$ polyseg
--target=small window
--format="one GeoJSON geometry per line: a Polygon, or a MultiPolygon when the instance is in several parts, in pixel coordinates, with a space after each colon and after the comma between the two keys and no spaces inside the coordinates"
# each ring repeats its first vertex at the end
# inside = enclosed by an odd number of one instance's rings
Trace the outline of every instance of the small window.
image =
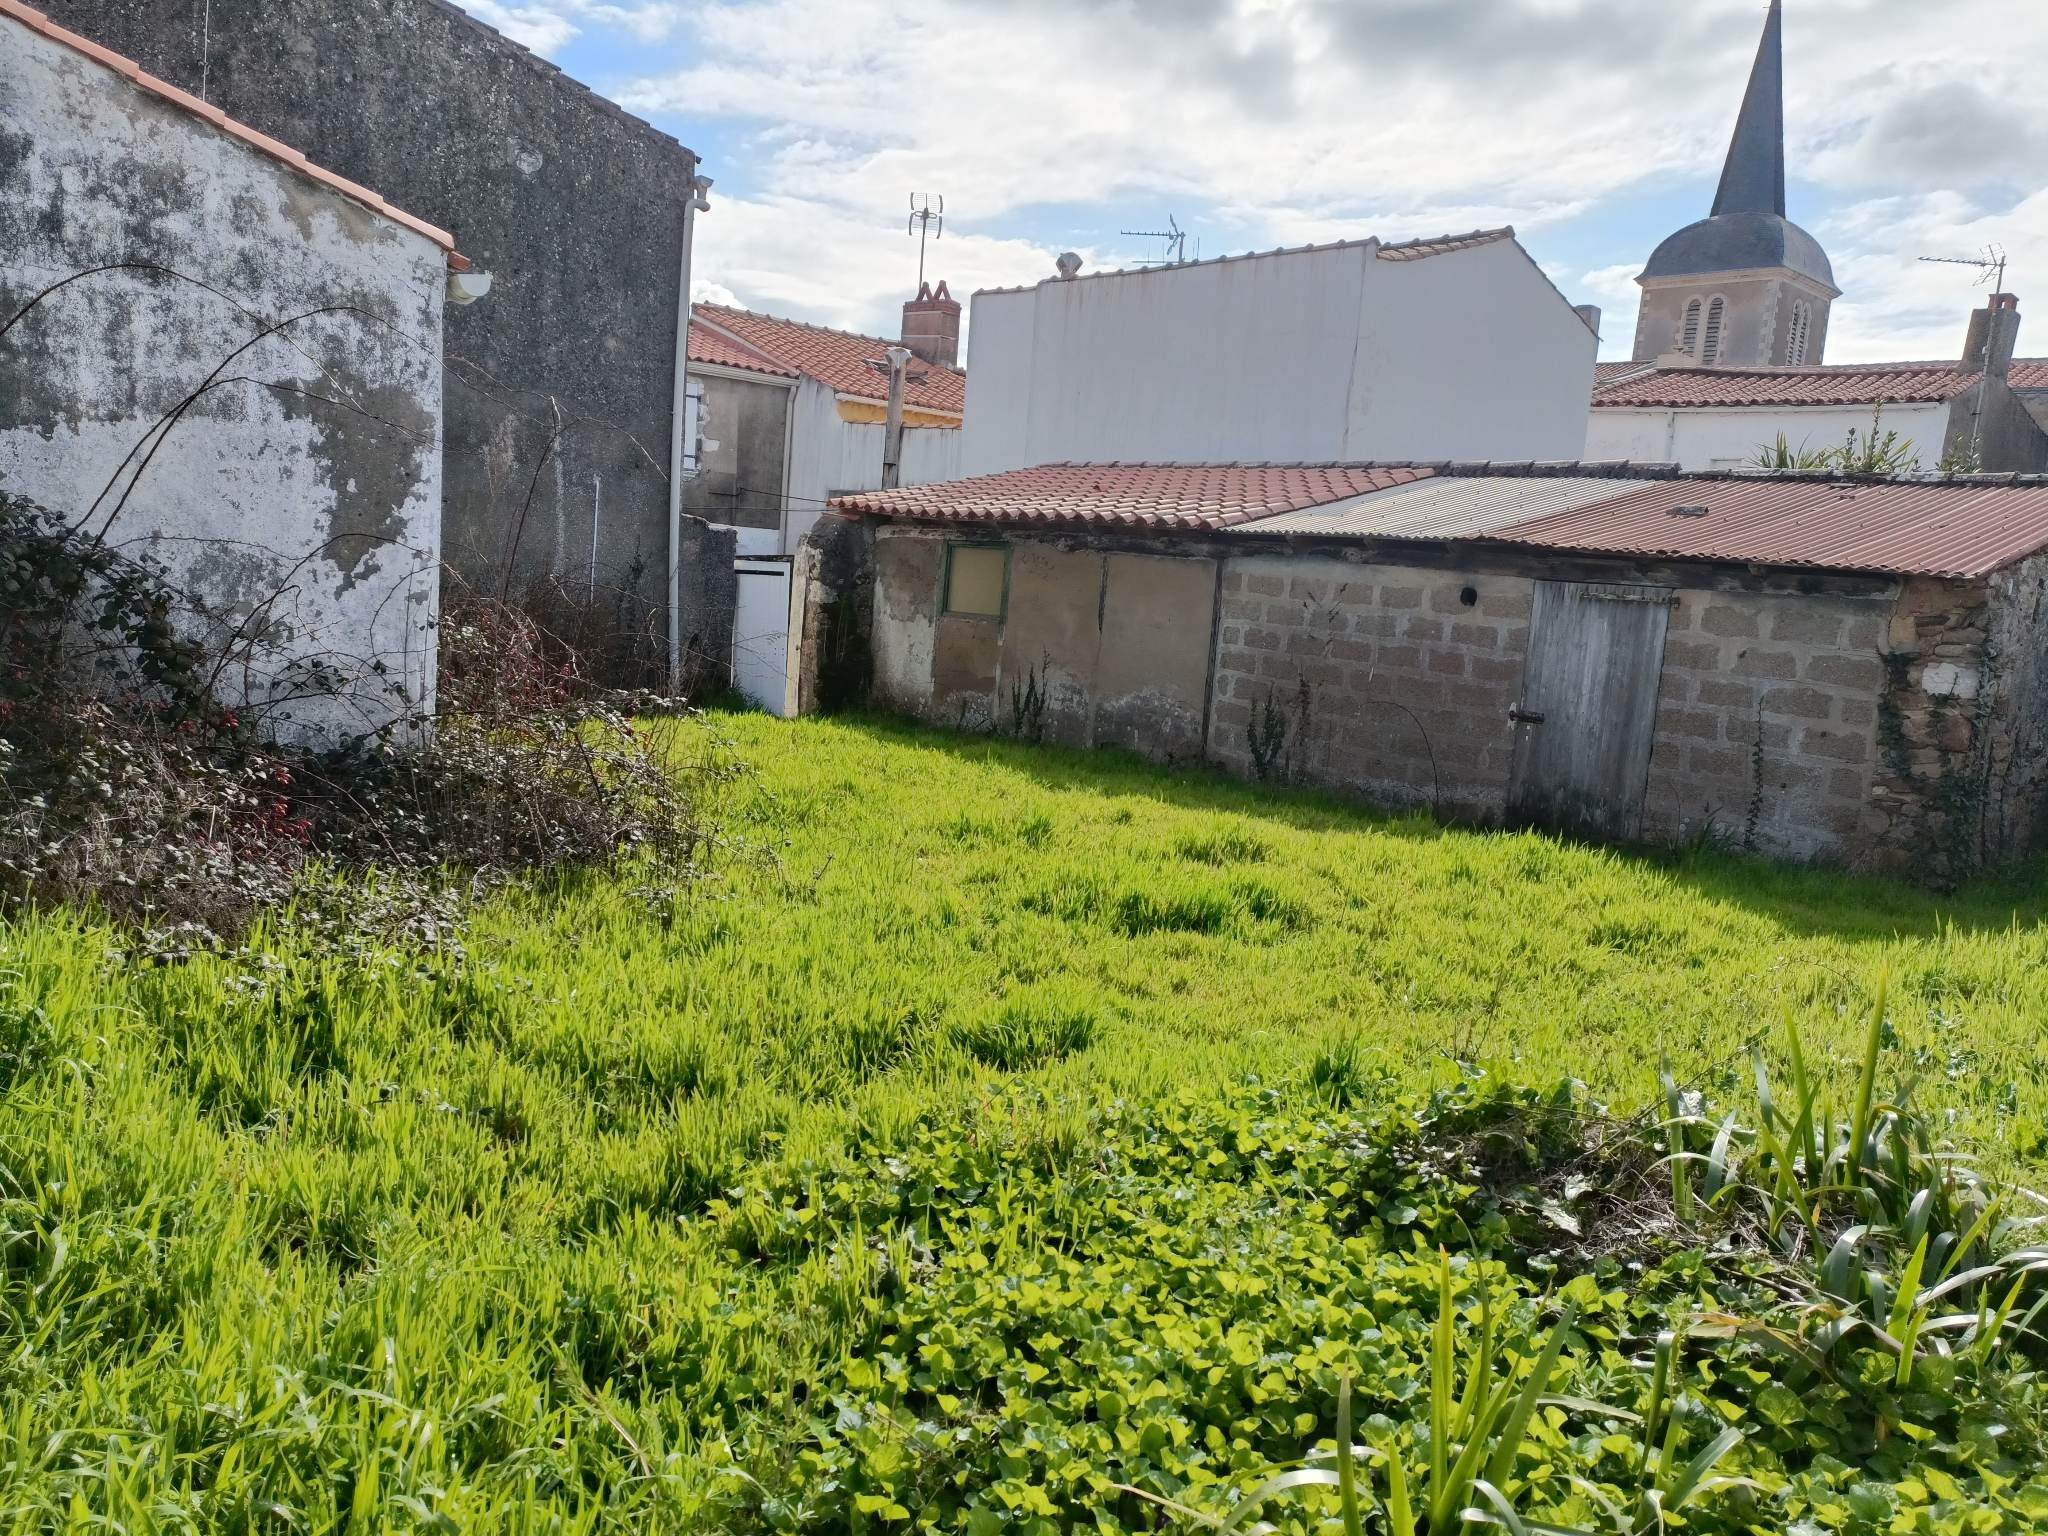
{"type": "Polygon", "coordinates": [[[1686,306],[1679,350],[1688,355],[1697,355],[1697,351],[1703,306],[1701,300],[1695,298],[1686,306]]]}
{"type": "Polygon", "coordinates": [[[1725,302],[1721,297],[1715,297],[1708,306],[1702,342],[1701,359],[1708,366],[1717,362],[1720,354],[1725,314],[1725,302]]]}
{"type": "Polygon", "coordinates": [[[948,546],[943,610],[945,614],[999,619],[1004,616],[1007,591],[1009,548],[1003,545],[952,544],[948,546]]]}

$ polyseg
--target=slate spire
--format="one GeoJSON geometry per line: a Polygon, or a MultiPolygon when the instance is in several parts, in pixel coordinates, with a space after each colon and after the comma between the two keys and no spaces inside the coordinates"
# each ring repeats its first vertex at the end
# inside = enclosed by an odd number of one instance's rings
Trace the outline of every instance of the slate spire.
{"type": "Polygon", "coordinates": [[[1782,0],[1773,0],[1712,211],[1715,216],[1730,214],[1766,214],[1786,216],[1784,154],[1782,0]]]}

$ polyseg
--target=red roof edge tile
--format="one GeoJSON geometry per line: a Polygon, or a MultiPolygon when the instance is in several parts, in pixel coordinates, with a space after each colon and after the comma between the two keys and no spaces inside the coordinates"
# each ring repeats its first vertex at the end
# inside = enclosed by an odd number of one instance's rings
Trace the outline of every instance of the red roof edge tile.
{"type": "Polygon", "coordinates": [[[311,162],[305,155],[226,115],[221,109],[145,72],[139,64],[53,22],[45,14],[18,0],[0,0],[0,16],[9,17],[46,37],[126,77],[143,90],[206,121],[263,154],[360,203],[431,241],[448,253],[448,265],[455,270],[468,270],[470,263],[456,252],[453,234],[389,204],[377,194],[311,162]]]}

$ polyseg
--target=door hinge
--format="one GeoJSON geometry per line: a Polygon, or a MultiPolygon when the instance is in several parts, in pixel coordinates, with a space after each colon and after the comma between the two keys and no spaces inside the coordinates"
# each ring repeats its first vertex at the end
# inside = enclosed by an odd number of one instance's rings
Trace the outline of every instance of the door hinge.
{"type": "Polygon", "coordinates": [[[1528,710],[1518,704],[1511,707],[1508,712],[1508,717],[1511,721],[1522,724],[1541,724],[1545,722],[1546,717],[1544,712],[1528,710]]]}

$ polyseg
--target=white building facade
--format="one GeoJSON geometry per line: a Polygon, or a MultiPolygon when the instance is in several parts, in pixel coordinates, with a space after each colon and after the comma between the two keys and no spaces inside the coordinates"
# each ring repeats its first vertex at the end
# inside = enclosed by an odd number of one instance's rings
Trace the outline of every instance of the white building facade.
{"type": "Polygon", "coordinates": [[[976,475],[1060,461],[1285,462],[1574,459],[1582,452],[1597,340],[1597,313],[1576,311],[1506,229],[1396,245],[1374,239],[1142,270],[1050,278],[1031,288],[981,291],[972,297],[970,369],[959,473],[976,475]]]}

